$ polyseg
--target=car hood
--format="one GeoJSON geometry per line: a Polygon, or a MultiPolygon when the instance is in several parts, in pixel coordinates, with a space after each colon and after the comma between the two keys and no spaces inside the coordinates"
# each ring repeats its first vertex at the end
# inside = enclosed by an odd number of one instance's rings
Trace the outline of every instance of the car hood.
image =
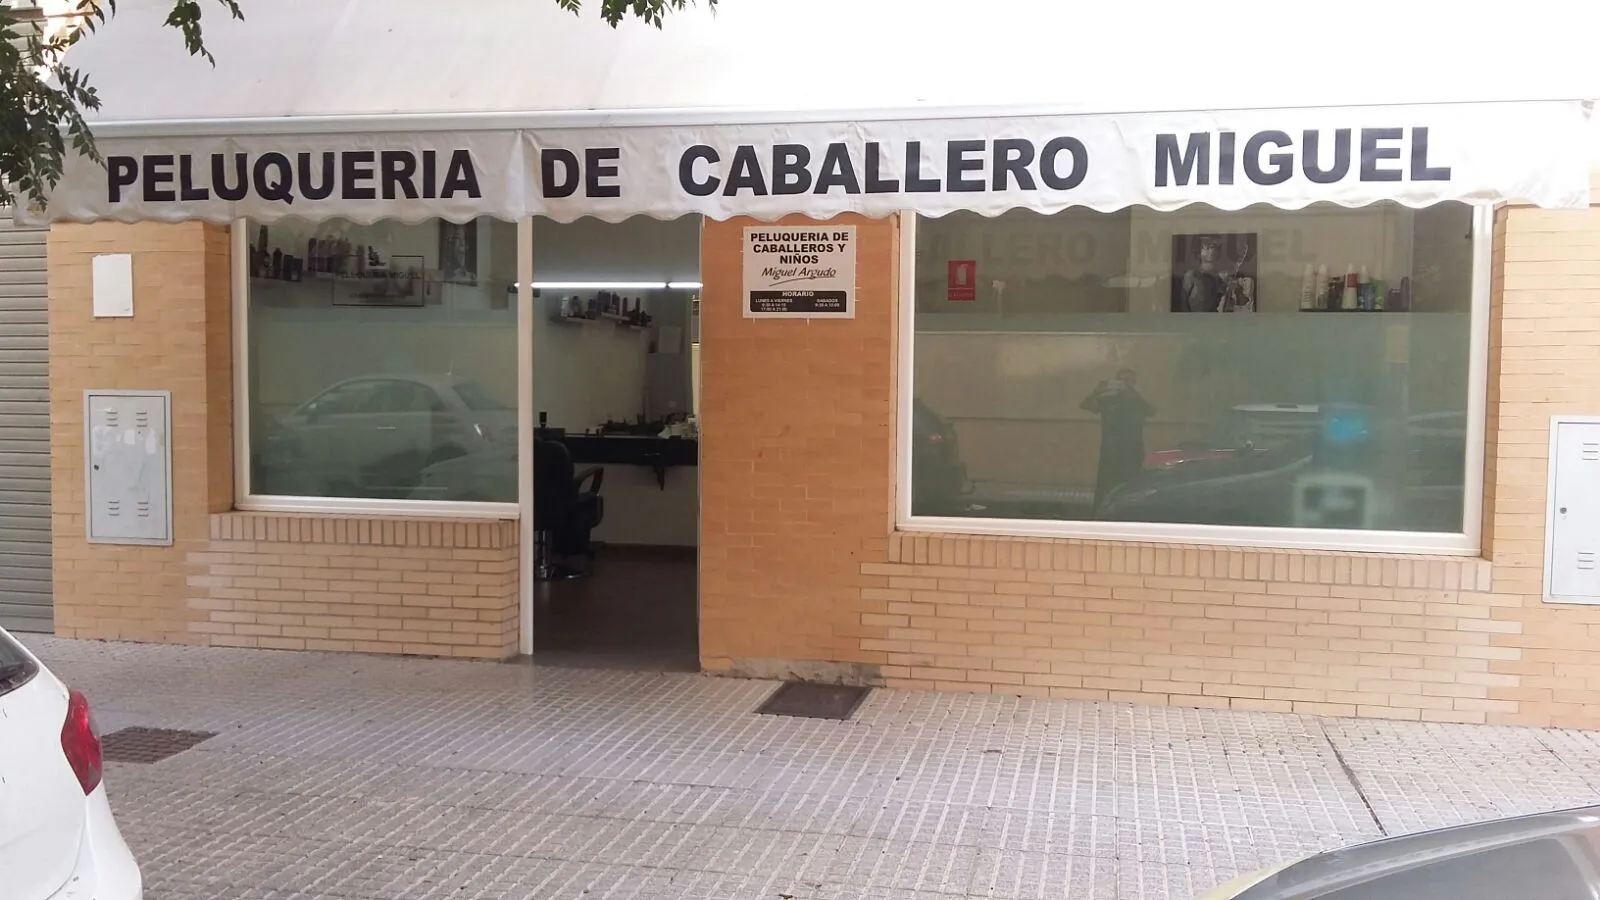
{"type": "MultiPolygon", "coordinates": [[[[1600,806],[1502,819],[1384,839],[1319,854],[1279,868],[1247,876],[1204,895],[1209,900],[1309,900],[1336,897],[1340,900],[1372,900],[1391,897],[1418,898],[1417,884],[1428,885],[1427,897],[1450,897],[1454,900],[1503,900],[1506,886],[1495,882],[1510,873],[1534,871],[1556,883],[1569,883],[1600,865],[1600,806]],[[1570,858],[1565,872],[1559,868],[1570,858]]],[[[1531,897],[1567,897],[1566,893],[1538,883],[1526,883],[1519,894],[1531,897]]]]}

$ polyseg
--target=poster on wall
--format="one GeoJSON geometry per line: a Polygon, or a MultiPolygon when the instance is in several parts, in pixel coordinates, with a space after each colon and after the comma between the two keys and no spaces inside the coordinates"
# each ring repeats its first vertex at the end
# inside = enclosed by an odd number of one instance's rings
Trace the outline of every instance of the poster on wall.
{"type": "Polygon", "coordinates": [[[949,260],[947,266],[947,302],[970,302],[976,300],[976,260],[949,260]]]}
{"type": "Polygon", "coordinates": [[[1171,306],[1172,312],[1254,312],[1257,304],[1257,257],[1258,235],[1253,233],[1226,234],[1179,234],[1172,237],[1172,285],[1171,306]]]}
{"type": "Polygon", "coordinates": [[[744,315],[748,318],[854,318],[855,311],[856,267],[856,226],[816,227],[755,226],[745,228],[743,254],[744,315]]]}

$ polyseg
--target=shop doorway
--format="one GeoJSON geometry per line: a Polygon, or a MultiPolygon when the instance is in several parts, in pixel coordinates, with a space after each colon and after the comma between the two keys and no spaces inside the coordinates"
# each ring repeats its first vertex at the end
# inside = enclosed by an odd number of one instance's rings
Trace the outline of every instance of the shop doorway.
{"type": "Polygon", "coordinates": [[[536,218],[533,230],[532,394],[536,428],[530,476],[533,480],[535,528],[533,654],[534,664],[672,671],[698,671],[698,563],[699,521],[698,384],[699,216],[670,221],[636,218],[615,224],[586,219],[564,224],[536,218]]]}

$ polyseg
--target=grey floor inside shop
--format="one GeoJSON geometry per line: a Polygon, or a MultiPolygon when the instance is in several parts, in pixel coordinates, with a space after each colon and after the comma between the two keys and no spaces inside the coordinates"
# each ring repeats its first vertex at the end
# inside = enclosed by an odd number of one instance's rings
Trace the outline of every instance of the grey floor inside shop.
{"type": "Polygon", "coordinates": [[[536,594],[533,662],[538,665],[686,672],[698,671],[697,580],[695,548],[605,546],[597,552],[594,574],[583,579],[539,583],[536,594]]]}

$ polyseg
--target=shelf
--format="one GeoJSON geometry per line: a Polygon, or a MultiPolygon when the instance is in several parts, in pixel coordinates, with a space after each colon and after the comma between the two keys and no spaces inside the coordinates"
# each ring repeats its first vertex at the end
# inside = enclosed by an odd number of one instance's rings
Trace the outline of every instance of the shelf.
{"type": "Polygon", "coordinates": [[[1409,310],[1393,309],[1355,309],[1351,310],[1343,309],[1326,309],[1311,308],[1296,310],[1300,313],[1335,313],[1358,314],[1362,313],[1375,314],[1401,314],[1409,312],[1409,310]]]}
{"type": "Polygon", "coordinates": [[[648,326],[630,323],[625,316],[610,314],[603,314],[599,317],[593,318],[578,316],[566,316],[552,313],[549,317],[552,322],[578,327],[589,326],[610,326],[619,330],[642,332],[647,330],[648,326]]]}

